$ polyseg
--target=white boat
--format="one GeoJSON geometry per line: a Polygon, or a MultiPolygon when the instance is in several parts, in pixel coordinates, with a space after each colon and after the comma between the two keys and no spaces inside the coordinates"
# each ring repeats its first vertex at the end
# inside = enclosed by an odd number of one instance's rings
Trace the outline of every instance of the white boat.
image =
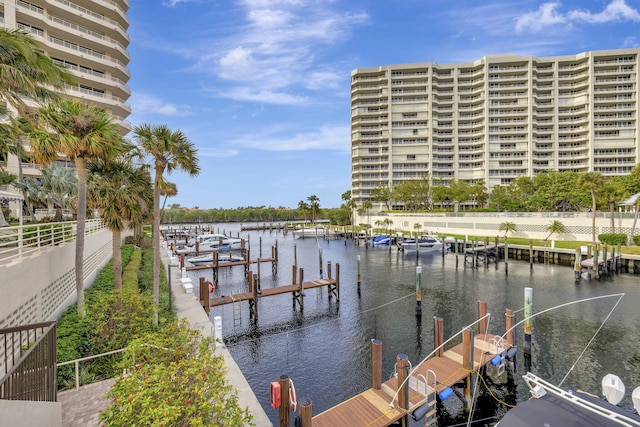
{"type": "MultiPolygon", "coordinates": [[[[221,250],[228,250],[241,249],[242,245],[242,239],[229,237],[223,234],[216,233],[214,234],[203,234],[196,237],[199,246],[199,250],[212,250],[216,249],[221,250]]],[[[176,249],[176,254],[193,251],[195,250],[195,240],[194,242],[176,249]]]]}
{"type": "Polygon", "coordinates": [[[398,244],[400,249],[406,252],[409,251],[417,251],[425,253],[434,252],[441,252],[443,248],[443,244],[437,236],[433,235],[423,235],[418,237],[417,242],[415,238],[411,239],[404,240],[398,244]]]}
{"type": "Polygon", "coordinates": [[[372,241],[373,245],[382,246],[386,246],[390,245],[391,241],[391,236],[387,235],[381,235],[373,238],[372,241]]]}
{"type": "Polygon", "coordinates": [[[294,236],[303,238],[306,237],[331,237],[335,236],[335,231],[329,229],[322,226],[317,226],[313,227],[307,227],[296,229],[293,232],[294,236]]]}
{"type": "MultiPolygon", "coordinates": [[[[185,260],[193,265],[212,264],[213,262],[213,253],[208,253],[202,255],[191,257],[185,260]]],[[[231,253],[218,253],[218,263],[232,262],[243,261],[244,259],[242,255],[235,254],[231,253]]]]}
{"type": "Polygon", "coordinates": [[[588,393],[565,390],[543,380],[529,372],[523,376],[531,391],[532,398],[517,404],[515,408],[509,410],[496,427],[570,426],[598,427],[605,426],[640,426],[640,417],[638,413],[640,409],[640,387],[636,388],[632,394],[632,398],[636,413],[617,406],[624,396],[625,390],[624,384],[617,376],[610,374],[606,375],[602,381],[603,394],[606,400],[597,397],[588,393]]]}

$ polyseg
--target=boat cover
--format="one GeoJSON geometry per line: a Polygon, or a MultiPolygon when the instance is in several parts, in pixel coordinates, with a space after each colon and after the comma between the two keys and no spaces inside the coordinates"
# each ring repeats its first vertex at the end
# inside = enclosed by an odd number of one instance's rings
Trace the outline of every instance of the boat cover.
{"type": "MultiPolygon", "coordinates": [[[[545,426],[556,427],[619,427],[626,424],[622,424],[583,408],[567,400],[548,393],[542,397],[518,403],[516,407],[510,410],[497,425],[501,427],[540,427],[545,426]]],[[[621,414],[636,421],[640,427],[640,417],[621,408],[611,405],[605,401],[580,392],[573,392],[579,397],[621,414]]]]}

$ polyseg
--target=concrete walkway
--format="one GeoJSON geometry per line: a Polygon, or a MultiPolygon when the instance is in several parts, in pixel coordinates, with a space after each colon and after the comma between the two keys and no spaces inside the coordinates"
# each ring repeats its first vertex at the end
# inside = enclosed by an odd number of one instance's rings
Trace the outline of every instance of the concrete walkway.
{"type": "MultiPolygon", "coordinates": [[[[109,403],[103,398],[116,380],[111,379],[84,386],[79,388],[58,393],[58,400],[62,406],[62,427],[100,427],[99,414],[109,403]]],[[[213,325],[197,299],[192,293],[186,293],[181,285],[179,268],[171,268],[171,280],[174,299],[174,308],[179,319],[185,318],[194,329],[199,329],[203,336],[211,337],[213,332],[213,325]]],[[[224,357],[229,382],[238,390],[238,402],[242,408],[247,408],[254,418],[255,426],[260,427],[273,427],[271,423],[236,363],[225,346],[222,344],[217,346],[215,352],[224,357]]],[[[161,257],[164,264],[168,267],[170,260],[167,250],[163,248],[161,252],[161,257]]]]}

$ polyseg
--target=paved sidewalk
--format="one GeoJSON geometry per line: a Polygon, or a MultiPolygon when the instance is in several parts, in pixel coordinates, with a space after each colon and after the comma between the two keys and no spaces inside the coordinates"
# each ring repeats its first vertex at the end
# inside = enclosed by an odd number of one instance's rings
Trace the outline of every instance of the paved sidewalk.
{"type": "Polygon", "coordinates": [[[62,427],[95,427],[100,426],[99,416],[99,412],[108,406],[108,401],[103,398],[117,379],[109,379],[87,385],[74,389],[58,392],[57,399],[61,403],[62,421],[62,427]]]}

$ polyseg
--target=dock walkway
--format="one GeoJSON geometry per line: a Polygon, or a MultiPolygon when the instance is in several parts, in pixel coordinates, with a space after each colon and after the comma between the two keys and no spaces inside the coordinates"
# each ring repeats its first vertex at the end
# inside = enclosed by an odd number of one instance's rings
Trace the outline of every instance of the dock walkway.
{"type": "Polygon", "coordinates": [[[465,362],[470,363],[465,357],[466,344],[462,343],[444,352],[439,356],[434,356],[422,362],[411,371],[408,382],[408,402],[404,410],[398,400],[401,393],[397,393],[402,377],[396,376],[381,384],[380,389],[371,388],[348,400],[313,417],[313,427],[327,427],[339,425],[378,427],[388,426],[425,404],[430,406],[427,416],[435,414],[435,393],[439,393],[470,377],[473,372],[477,372],[489,363],[494,357],[510,347],[499,348],[495,345],[495,341],[501,341],[501,337],[490,334],[481,334],[473,338],[473,364],[465,368],[465,362]]]}

